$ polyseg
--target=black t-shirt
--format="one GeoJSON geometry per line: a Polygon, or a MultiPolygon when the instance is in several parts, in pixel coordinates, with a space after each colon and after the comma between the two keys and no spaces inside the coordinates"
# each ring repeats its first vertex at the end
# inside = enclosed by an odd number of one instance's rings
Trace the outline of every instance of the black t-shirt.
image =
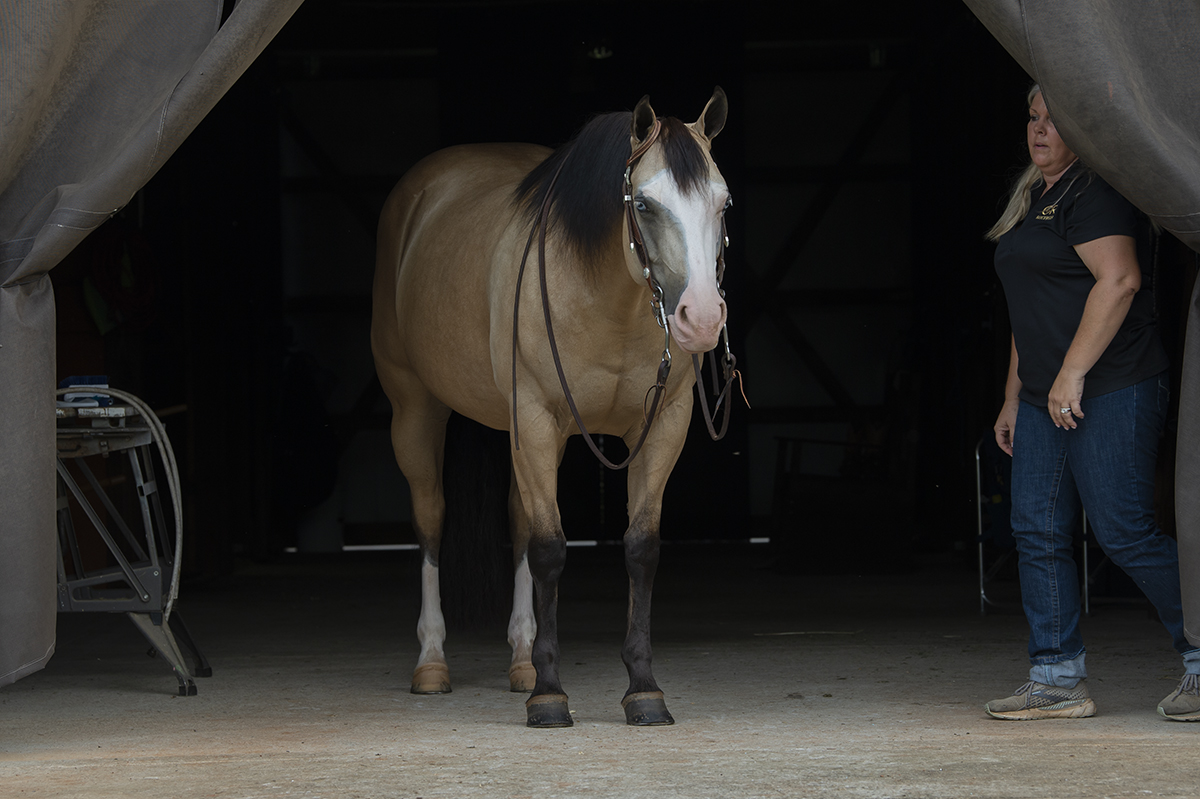
{"type": "Polygon", "coordinates": [[[1167,369],[1168,361],[1155,328],[1153,296],[1151,292],[1149,226],[1144,216],[1101,178],[1077,163],[1064,174],[1045,196],[1039,196],[1044,186],[1040,182],[1033,187],[1030,211],[1022,222],[1000,238],[995,255],[995,267],[1004,287],[1019,361],[1018,375],[1022,383],[1020,398],[1041,406],[1049,402],[1047,397],[1081,321],[1086,300],[1096,280],[1072,247],[1110,235],[1125,235],[1135,237],[1139,264],[1143,273],[1142,286],[1115,338],[1085,377],[1084,399],[1125,388],[1167,369]]]}

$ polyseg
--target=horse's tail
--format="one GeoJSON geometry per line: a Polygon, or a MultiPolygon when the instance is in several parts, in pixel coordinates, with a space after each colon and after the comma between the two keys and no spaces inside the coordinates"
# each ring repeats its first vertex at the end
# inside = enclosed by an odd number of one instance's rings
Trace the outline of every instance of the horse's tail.
{"type": "Polygon", "coordinates": [[[511,606],[512,578],[511,551],[508,545],[508,494],[511,473],[508,434],[487,428],[454,413],[447,426],[443,477],[446,511],[439,557],[439,575],[444,615],[449,626],[460,629],[477,629],[506,621],[511,606]]]}

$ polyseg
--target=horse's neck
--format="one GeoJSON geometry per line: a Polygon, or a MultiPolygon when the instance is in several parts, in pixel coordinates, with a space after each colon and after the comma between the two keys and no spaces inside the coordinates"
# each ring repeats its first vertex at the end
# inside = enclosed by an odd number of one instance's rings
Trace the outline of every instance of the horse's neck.
{"type": "Polygon", "coordinates": [[[631,277],[620,250],[616,249],[617,255],[595,265],[590,276],[584,280],[588,301],[606,318],[623,327],[644,315],[650,314],[650,291],[648,285],[636,283],[631,277]]]}
{"type": "MultiPolygon", "coordinates": [[[[629,330],[637,329],[652,317],[649,285],[634,281],[625,262],[623,251],[629,247],[622,230],[618,230],[601,250],[607,255],[591,263],[580,262],[576,253],[561,240],[548,239],[546,245],[546,268],[549,281],[548,300],[556,313],[577,319],[590,332],[611,340],[627,339],[629,330]]],[[[537,245],[535,241],[530,257],[530,267],[537,268],[537,245]]],[[[537,282],[536,272],[532,277],[537,282]]]]}

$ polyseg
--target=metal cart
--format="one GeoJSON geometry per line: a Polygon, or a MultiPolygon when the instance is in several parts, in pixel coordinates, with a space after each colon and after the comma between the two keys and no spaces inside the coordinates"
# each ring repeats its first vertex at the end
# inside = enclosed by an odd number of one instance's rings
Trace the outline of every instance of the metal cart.
{"type": "Polygon", "coordinates": [[[211,667],[200,652],[179,613],[173,607],[178,588],[179,570],[177,560],[181,538],[177,475],[160,420],[132,396],[105,389],[100,393],[120,395],[128,400],[105,407],[57,407],[58,537],[58,612],[124,612],[149,641],[154,652],[171,666],[179,682],[179,696],[196,695],[195,677],[211,676],[211,667]],[[110,458],[123,452],[140,512],[141,529],[138,533],[128,524],[88,461],[110,458]],[[101,539],[107,551],[105,565],[89,568],[72,516],[72,498],[101,539]],[[175,525],[168,526],[162,503],[163,487],[169,487],[168,499],[175,510],[175,525]],[[152,447],[157,445],[169,478],[164,482],[156,473],[152,447]],[[82,475],[86,488],[75,476],[82,475]]]}

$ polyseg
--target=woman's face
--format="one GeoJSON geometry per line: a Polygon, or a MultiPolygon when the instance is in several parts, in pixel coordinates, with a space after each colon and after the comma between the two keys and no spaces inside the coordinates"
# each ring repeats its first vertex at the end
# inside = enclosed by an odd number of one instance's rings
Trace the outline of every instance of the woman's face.
{"type": "Polygon", "coordinates": [[[1027,127],[1027,144],[1032,161],[1049,181],[1062,173],[1076,160],[1076,156],[1065,144],[1059,136],[1046,107],[1042,94],[1038,93],[1034,97],[1029,110],[1029,119],[1027,127]]]}

